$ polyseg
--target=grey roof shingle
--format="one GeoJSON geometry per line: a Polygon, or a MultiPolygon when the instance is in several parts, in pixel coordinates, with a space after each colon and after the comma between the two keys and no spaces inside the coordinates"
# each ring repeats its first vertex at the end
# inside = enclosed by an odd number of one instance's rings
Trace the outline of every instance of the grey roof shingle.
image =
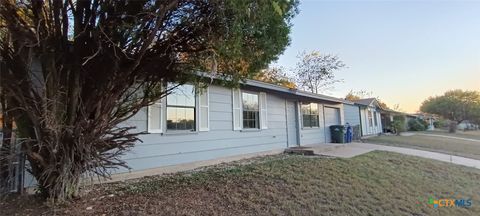
{"type": "Polygon", "coordinates": [[[376,98],[364,98],[366,99],[353,100],[354,103],[362,105],[369,106],[372,102],[376,100],[376,98]]]}

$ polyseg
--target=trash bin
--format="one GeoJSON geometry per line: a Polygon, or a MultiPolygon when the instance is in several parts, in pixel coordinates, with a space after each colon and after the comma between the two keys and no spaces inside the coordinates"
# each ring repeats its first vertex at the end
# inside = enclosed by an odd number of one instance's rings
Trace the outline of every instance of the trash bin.
{"type": "Polygon", "coordinates": [[[345,126],[345,128],[346,132],[344,138],[345,136],[345,143],[351,143],[353,138],[353,129],[348,122],[345,126]]]}
{"type": "Polygon", "coordinates": [[[331,138],[331,142],[334,143],[344,143],[345,141],[345,133],[346,131],[344,126],[342,125],[332,125],[331,127],[330,125],[331,138]]]}

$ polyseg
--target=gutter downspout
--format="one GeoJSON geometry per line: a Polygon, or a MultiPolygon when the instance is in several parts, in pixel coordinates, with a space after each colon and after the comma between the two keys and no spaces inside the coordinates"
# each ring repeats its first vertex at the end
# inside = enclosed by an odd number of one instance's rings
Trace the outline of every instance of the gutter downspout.
{"type": "Polygon", "coordinates": [[[360,124],[360,137],[364,136],[363,135],[363,128],[361,114],[361,108],[357,106],[359,111],[358,114],[359,112],[360,124]]]}
{"type": "Polygon", "coordinates": [[[327,143],[327,134],[328,136],[327,130],[331,130],[328,128],[326,128],[325,115],[325,107],[323,103],[322,105],[322,110],[324,129],[324,142],[327,143]]]}
{"type": "Polygon", "coordinates": [[[297,101],[293,102],[295,103],[295,112],[296,130],[297,146],[301,146],[300,128],[301,124],[300,126],[300,119],[299,121],[300,116],[299,109],[299,102],[297,101]]]}

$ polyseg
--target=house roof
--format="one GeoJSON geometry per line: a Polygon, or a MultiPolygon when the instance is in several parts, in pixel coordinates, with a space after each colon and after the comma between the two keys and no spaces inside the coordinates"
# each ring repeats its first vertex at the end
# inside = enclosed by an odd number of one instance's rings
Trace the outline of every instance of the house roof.
{"type": "Polygon", "coordinates": [[[309,92],[296,89],[289,88],[273,84],[255,80],[247,80],[242,84],[270,90],[289,94],[297,96],[304,97],[312,99],[327,101],[338,103],[348,103],[348,101],[338,98],[320,94],[317,94],[309,92]]]}
{"type": "Polygon", "coordinates": [[[376,101],[376,98],[364,98],[366,99],[353,100],[354,103],[360,105],[368,106],[372,105],[372,103],[376,101]]]}
{"type": "MultiPolygon", "coordinates": [[[[281,93],[285,93],[294,96],[296,96],[315,100],[319,100],[326,101],[336,103],[343,103],[352,104],[352,102],[342,99],[325,95],[308,92],[300,90],[277,85],[256,80],[246,79],[242,84],[246,86],[250,86],[277,92],[281,93]]],[[[198,76],[207,77],[213,79],[221,79],[218,75],[210,73],[198,72],[198,76]]],[[[223,79],[226,77],[222,77],[223,79]]]]}

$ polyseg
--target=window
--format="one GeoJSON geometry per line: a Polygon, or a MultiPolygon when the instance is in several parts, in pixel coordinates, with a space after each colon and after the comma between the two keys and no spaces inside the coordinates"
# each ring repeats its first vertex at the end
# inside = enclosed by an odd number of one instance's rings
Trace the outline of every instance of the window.
{"type": "Polygon", "coordinates": [[[375,126],[378,126],[377,113],[376,112],[372,113],[375,115],[373,115],[374,119],[374,122],[375,126]]]}
{"type": "Polygon", "coordinates": [[[314,103],[310,103],[308,104],[303,104],[301,105],[302,119],[303,127],[306,128],[310,127],[311,128],[315,127],[319,127],[319,117],[318,104],[314,103]]]}
{"type": "Polygon", "coordinates": [[[191,131],[195,131],[195,103],[196,105],[195,96],[195,89],[193,85],[185,84],[176,88],[167,96],[166,103],[166,111],[167,131],[179,131],[184,130],[191,131]]]}
{"type": "Polygon", "coordinates": [[[257,94],[255,94],[243,92],[242,95],[243,120],[243,128],[247,129],[252,128],[260,128],[259,119],[259,98],[257,94]]]}
{"type": "Polygon", "coordinates": [[[372,117],[372,111],[368,111],[368,116],[369,124],[370,128],[373,124],[372,117]]]}

